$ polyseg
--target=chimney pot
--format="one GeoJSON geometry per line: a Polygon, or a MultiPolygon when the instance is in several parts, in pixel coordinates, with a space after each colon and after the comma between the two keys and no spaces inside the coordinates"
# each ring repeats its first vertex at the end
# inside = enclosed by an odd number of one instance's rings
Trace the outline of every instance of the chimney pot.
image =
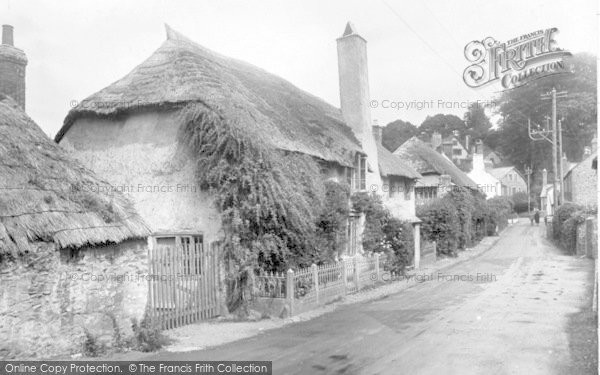
{"type": "Polygon", "coordinates": [[[7,45],[14,46],[13,31],[13,26],[9,25],[2,25],[2,43],[3,45],[7,45]]]}

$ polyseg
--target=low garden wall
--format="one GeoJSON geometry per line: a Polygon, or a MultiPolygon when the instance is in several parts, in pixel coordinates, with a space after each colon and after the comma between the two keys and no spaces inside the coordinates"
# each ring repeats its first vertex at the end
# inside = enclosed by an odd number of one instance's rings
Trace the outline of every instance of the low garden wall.
{"type": "Polygon", "coordinates": [[[4,359],[47,358],[78,353],[93,355],[98,351],[127,344],[134,336],[132,325],[133,319],[139,322],[144,318],[148,293],[148,267],[146,240],[140,241],[127,241],[117,245],[84,249],[74,252],[70,250],[54,251],[50,244],[41,244],[39,252],[26,255],[12,262],[0,265],[0,358],[4,359]]]}

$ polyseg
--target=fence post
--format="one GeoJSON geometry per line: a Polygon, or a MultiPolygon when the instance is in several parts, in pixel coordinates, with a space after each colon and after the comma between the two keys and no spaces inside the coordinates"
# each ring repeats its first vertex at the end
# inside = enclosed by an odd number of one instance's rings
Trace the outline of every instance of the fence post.
{"type": "Polygon", "coordinates": [[[292,269],[287,270],[286,279],[286,298],[288,303],[289,309],[289,315],[293,317],[294,303],[294,273],[292,269]]]}
{"type": "Polygon", "coordinates": [[[311,270],[313,282],[315,290],[316,296],[316,302],[318,305],[319,301],[319,287],[318,274],[318,270],[316,264],[313,263],[311,266],[311,270]]]}
{"type": "Polygon", "coordinates": [[[344,288],[344,295],[348,294],[347,293],[347,268],[345,259],[343,259],[339,262],[341,262],[342,270],[342,276],[344,288]]]}
{"type": "Polygon", "coordinates": [[[413,256],[414,266],[415,270],[418,270],[420,267],[421,244],[420,243],[420,224],[416,222],[413,226],[414,230],[413,232],[414,244],[414,258],[413,256]]]}
{"type": "Polygon", "coordinates": [[[355,283],[357,290],[357,291],[361,289],[360,284],[360,269],[359,258],[356,256],[354,259],[354,265],[355,279],[355,283]]]}
{"type": "Polygon", "coordinates": [[[380,271],[380,255],[381,254],[377,253],[375,255],[375,270],[376,278],[373,283],[375,284],[381,280],[380,271]]]}

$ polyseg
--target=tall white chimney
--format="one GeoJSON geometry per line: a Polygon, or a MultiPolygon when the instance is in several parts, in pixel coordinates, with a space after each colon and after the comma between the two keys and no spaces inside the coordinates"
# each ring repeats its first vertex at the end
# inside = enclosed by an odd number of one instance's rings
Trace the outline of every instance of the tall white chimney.
{"type": "Polygon", "coordinates": [[[483,152],[483,144],[481,140],[477,140],[476,143],[475,147],[475,151],[473,154],[473,171],[485,171],[485,168],[483,152]]]}
{"type": "Polygon", "coordinates": [[[367,155],[367,161],[370,173],[367,174],[367,184],[380,184],[381,180],[379,172],[376,143],[372,131],[367,55],[367,41],[357,33],[353,24],[348,22],[342,36],[337,39],[338,65],[341,111],[345,122],[350,127],[361,144],[363,149],[367,155]]]}

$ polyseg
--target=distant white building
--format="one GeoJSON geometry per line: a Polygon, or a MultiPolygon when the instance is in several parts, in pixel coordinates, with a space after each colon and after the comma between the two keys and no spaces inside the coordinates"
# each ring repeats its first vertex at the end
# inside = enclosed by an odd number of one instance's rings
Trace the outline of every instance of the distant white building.
{"type": "Polygon", "coordinates": [[[477,184],[479,190],[486,195],[486,198],[489,199],[501,195],[501,181],[486,171],[485,167],[483,151],[483,143],[479,139],[476,144],[475,151],[473,154],[473,169],[466,175],[477,184]]]}

